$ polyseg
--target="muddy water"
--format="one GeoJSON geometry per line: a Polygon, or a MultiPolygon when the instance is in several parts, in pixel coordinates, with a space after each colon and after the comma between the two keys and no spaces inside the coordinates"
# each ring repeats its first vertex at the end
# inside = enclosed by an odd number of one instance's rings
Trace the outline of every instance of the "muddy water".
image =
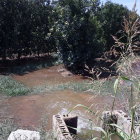
{"type": "Polygon", "coordinates": [[[90,79],[86,78],[83,76],[71,74],[70,76],[66,75],[66,74],[62,76],[63,73],[68,72],[66,69],[63,69],[63,65],[58,65],[60,66],[55,66],[48,68],[35,71],[22,75],[14,75],[13,78],[30,87],[32,87],[42,85],[48,84],[48,83],[52,85],[57,84],[69,82],[78,81],[88,80],[90,79]]]}
{"type": "MultiPolygon", "coordinates": [[[[52,93],[47,92],[42,94],[26,96],[22,96],[7,98],[6,96],[5,98],[1,97],[0,100],[0,118],[4,118],[9,117],[19,124],[23,127],[30,129],[37,127],[42,124],[42,123],[41,119],[44,118],[44,113],[48,121],[48,123],[46,128],[47,130],[52,129],[52,116],[58,114],[67,114],[72,108],[78,104],[82,104],[90,108],[101,116],[102,111],[111,109],[113,98],[114,97],[103,96],[101,97],[93,95],[82,93],[76,93],[72,91],[68,90],[64,90],[66,91],[56,91],[52,93]]],[[[45,85],[47,83],[54,85],[56,84],[65,83],[71,81],[78,81],[89,80],[81,76],[71,74],[70,76],[63,77],[61,73],[65,71],[58,71],[62,68],[61,64],[60,66],[57,66],[51,67],[47,69],[43,69],[25,74],[23,75],[14,75],[13,78],[26,85],[27,86],[32,87],[41,85],[45,85]]],[[[78,117],[78,129],[80,129],[85,133],[90,129],[91,123],[89,123],[89,119],[93,120],[92,121],[93,126],[100,126],[100,121],[95,116],[88,112],[82,107],[77,107],[72,113],[77,115],[78,117]]],[[[124,110],[123,107],[123,103],[122,105],[120,100],[116,100],[115,108],[124,110]]],[[[96,131],[94,131],[94,135],[97,136],[101,133],[96,131]]],[[[115,138],[113,138],[113,140],[118,140],[115,138]]]]}
{"type": "MultiPolygon", "coordinates": [[[[69,112],[74,106],[78,104],[82,104],[88,107],[92,106],[91,107],[91,108],[94,112],[98,112],[99,116],[104,109],[107,110],[112,106],[112,102],[110,102],[114,99],[110,97],[96,97],[92,95],[88,94],[80,93],[75,93],[68,90],[67,91],[52,93],[46,93],[41,95],[23,96],[9,98],[5,98],[1,101],[0,110],[2,110],[7,113],[3,115],[3,117],[9,117],[9,116],[14,119],[16,123],[20,124],[23,127],[29,128],[31,129],[37,127],[42,124],[41,123],[41,118],[43,118],[43,114],[45,114],[48,120],[47,130],[51,129],[52,127],[52,115],[59,114],[65,114],[69,112]]],[[[71,113],[78,115],[78,129],[82,130],[86,133],[90,128],[89,119],[90,119],[94,120],[92,122],[94,126],[99,126],[100,122],[95,116],[90,113],[86,112],[84,108],[82,107],[78,107],[71,113]]],[[[121,108],[121,106],[117,105],[117,109],[121,108]]],[[[2,117],[2,113],[1,112],[1,117],[2,117]]]]}

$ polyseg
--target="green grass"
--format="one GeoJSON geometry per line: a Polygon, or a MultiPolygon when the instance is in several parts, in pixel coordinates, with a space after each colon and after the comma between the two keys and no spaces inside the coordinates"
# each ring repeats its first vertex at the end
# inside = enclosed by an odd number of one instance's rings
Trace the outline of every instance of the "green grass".
{"type": "Polygon", "coordinates": [[[31,89],[26,87],[22,84],[11,78],[11,76],[0,76],[0,92],[5,95],[12,96],[25,95],[29,93],[30,91],[31,93],[31,89]]]}
{"type": "MultiPolygon", "coordinates": [[[[113,88],[114,82],[116,78],[111,78],[113,79],[105,80],[107,79],[95,80],[91,82],[85,82],[87,81],[81,82],[70,82],[62,84],[53,85],[49,85],[49,83],[44,87],[45,89],[50,91],[55,90],[55,91],[60,90],[68,90],[66,89],[72,90],[76,92],[83,92],[93,94],[104,95],[113,94],[114,96],[114,86],[113,88]]],[[[130,88],[125,82],[124,85],[120,85],[119,89],[120,91],[120,95],[119,95],[120,97],[121,93],[125,93],[129,94],[130,92],[130,88]]]]}
{"type": "Polygon", "coordinates": [[[38,57],[32,58],[32,56],[29,60],[25,60],[27,59],[25,58],[18,60],[9,60],[5,66],[6,67],[6,71],[0,73],[3,74],[4,74],[8,75],[12,73],[13,74],[18,74],[20,75],[30,72],[41,69],[42,68],[47,68],[53,66],[58,65],[62,63],[62,61],[58,55],[57,53],[55,54],[51,54],[51,56],[42,57],[38,57]]]}
{"type": "Polygon", "coordinates": [[[68,89],[72,90],[76,92],[90,92],[92,93],[97,92],[101,92],[103,91],[103,93],[108,93],[109,91],[108,91],[110,87],[110,91],[112,90],[112,82],[103,80],[96,80],[92,82],[82,81],[84,82],[70,82],[62,84],[52,85],[46,85],[46,89],[49,90],[63,90],[68,89]],[[102,90],[104,89],[104,91],[102,90]]]}
{"type": "MultiPolygon", "coordinates": [[[[72,90],[75,92],[83,92],[93,94],[103,95],[114,94],[113,87],[114,82],[116,78],[114,78],[107,80],[104,79],[100,80],[95,80],[91,82],[84,81],[82,82],[70,82],[62,84],[52,85],[51,86],[48,82],[46,85],[47,86],[40,86],[32,88],[29,88],[25,86],[17,81],[11,78],[13,77],[9,76],[2,76],[1,74],[0,79],[0,92],[4,94],[4,95],[15,96],[22,95],[33,94],[37,94],[42,93],[46,91],[68,90],[66,89],[72,90]]],[[[128,94],[130,93],[130,87],[125,84],[124,85],[120,85],[120,93],[124,93],[124,92],[128,94]]]]}

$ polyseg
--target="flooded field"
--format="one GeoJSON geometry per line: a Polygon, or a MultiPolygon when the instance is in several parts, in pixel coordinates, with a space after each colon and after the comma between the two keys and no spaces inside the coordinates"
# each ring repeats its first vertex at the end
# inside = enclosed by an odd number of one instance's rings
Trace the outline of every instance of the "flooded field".
{"type": "Polygon", "coordinates": [[[23,75],[14,75],[13,78],[26,85],[27,86],[31,87],[43,85],[48,84],[52,85],[64,83],[69,82],[81,81],[85,80],[89,80],[90,79],[80,75],[75,75],[72,73],[63,68],[63,65],[58,65],[60,66],[55,66],[48,68],[43,68],[43,69],[31,72],[28,73],[23,75]]]}
{"type": "MultiPolygon", "coordinates": [[[[85,93],[77,93],[73,91],[69,90],[65,90],[63,91],[54,91],[48,92],[48,91],[41,94],[23,96],[11,97],[3,97],[1,94],[0,103],[0,118],[7,118],[9,117],[15,121],[15,123],[19,124],[24,128],[33,129],[41,125],[43,121],[41,121],[45,116],[48,123],[46,127],[47,131],[48,130],[52,129],[52,116],[58,114],[67,114],[72,108],[78,104],[82,104],[86,106],[91,108],[94,112],[101,116],[102,111],[111,109],[111,107],[113,103],[113,97],[92,95],[85,93]]],[[[21,76],[22,75],[13,75],[13,79],[15,79],[20,82],[29,87],[33,87],[47,84],[48,82],[51,86],[52,85],[69,82],[69,81],[73,82],[78,81],[89,80],[89,79],[79,75],[80,76],[69,73],[67,75],[67,72],[64,68],[63,70],[61,65],[59,66],[54,66],[47,69],[43,69],[28,73],[21,76]]],[[[89,119],[92,119],[92,122],[93,126],[100,126],[100,122],[97,118],[97,117],[90,113],[85,110],[85,108],[81,107],[77,107],[72,113],[72,114],[76,114],[78,117],[78,129],[84,130],[85,134],[90,128],[90,124],[89,119]]],[[[116,100],[115,109],[120,109],[124,110],[126,108],[123,108],[123,104],[121,104],[121,100],[117,99],[119,100],[116,100]]],[[[94,134],[98,134],[96,130],[94,134]]]]}
{"type": "MultiPolygon", "coordinates": [[[[69,91],[62,91],[64,92],[46,93],[41,95],[23,96],[9,98],[1,99],[0,104],[1,102],[0,109],[4,112],[1,112],[1,117],[5,118],[9,117],[14,120],[17,124],[19,124],[24,128],[33,129],[41,125],[42,123],[41,119],[46,118],[48,122],[48,124],[46,127],[47,131],[48,130],[52,128],[52,115],[59,114],[67,114],[74,106],[78,104],[82,104],[88,107],[92,106],[91,107],[92,110],[100,115],[103,110],[106,110],[111,109],[113,98],[103,97],[96,97],[92,95],[81,93],[76,93],[69,91]]],[[[100,122],[97,118],[97,117],[92,114],[88,112],[82,107],[77,107],[72,113],[77,115],[78,117],[78,129],[80,129],[84,132],[87,133],[90,128],[90,124],[89,119],[93,119],[93,125],[98,126],[100,126],[100,122]]],[[[119,100],[116,105],[117,110],[118,109],[122,109],[122,107],[119,103],[119,100]]]]}

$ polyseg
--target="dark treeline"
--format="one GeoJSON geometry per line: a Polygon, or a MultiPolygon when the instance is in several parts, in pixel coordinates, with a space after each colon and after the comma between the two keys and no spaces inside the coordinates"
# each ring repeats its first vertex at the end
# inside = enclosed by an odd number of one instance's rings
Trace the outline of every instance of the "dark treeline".
{"type": "Polygon", "coordinates": [[[123,20],[123,16],[128,17],[128,9],[121,5],[110,2],[106,2],[105,4],[100,4],[99,0],[58,0],[55,4],[51,4],[50,0],[1,0],[0,3],[0,57],[4,60],[6,60],[6,57],[12,58],[16,55],[19,59],[23,55],[46,53],[53,52],[57,52],[63,60],[64,64],[75,69],[79,67],[84,67],[85,64],[90,67],[91,62],[97,57],[102,56],[105,51],[109,50],[112,45],[114,45],[114,41],[111,36],[116,34],[116,32],[122,29],[123,20]]]}
{"type": "Polygon", "coordinates": [[[11,58],[16,54],[17,54],[19,60],[21,56],[22,55],[26,55],[34,53],[35,54],[50,52],[55,50],[55,44],[51,43],[53,42],[53,35],[47,36],[50,32],[50,29],[54,21],[55,15],[56,17],[56,12],[53,12],[53,8],[54,7],[50,6],[50,2],[48,1],[45,3],[40,1],[24,0],[1,0],[0,3],[0,56],[1,56],[3,60],[5,60],[7,55],[10,59],[11,58]]]}

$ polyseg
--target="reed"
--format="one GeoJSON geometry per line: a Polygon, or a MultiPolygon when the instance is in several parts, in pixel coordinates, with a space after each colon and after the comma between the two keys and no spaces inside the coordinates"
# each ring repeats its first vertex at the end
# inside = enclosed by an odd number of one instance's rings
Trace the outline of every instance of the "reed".
{"type": "MultiPolygon", "coordinates": [[[[140,33],[139,28],[140,30],[140,21],[138,17],[137,19],[137,11],[135,10],[136,6],[136,1],[133,8],[133,12],[129,12],[129,17],[127,20],[124,16],[123,29],[124,30],[117,32],[121,34],[121,38],[118,38],[112,35],[112,36],[115,41],[115,45],[111,48],[110,53],[115,52],[116,52],[116,49],[120,51],[120,55],[119,59],[113,64],[118,64],[121,60],[121,66],[120,64],[117,70],[118,74],[118,78],[115,80],[114,85],[114,100],[113,100],[111,112],[113,112],[114,108],[115,101],[117,96],[117,94],[121,94],[120,92],[120,88],[123,82],[127,81],[130,82],[129,100],[129,104],[126,103],[126,99],[125,98],[122,94],[128,113],[131,117],[131,126],[130,133],[129,135],[125,133],[123,129],[119,126],[115,124],[108,124],[117,127],[120,131],[115,132],[112,130],[111,132],[107,131],[105,131],[100,127],[94,127],[99,129],[102,133],[101,137],[91,138],[93,140],[97,139],[106,140],[110,140],[112,135],[115,134],[122,140],[139,140],[140,138],[140,133],[136,134],[135,128],[136,119],[140,114],[140,97],[139,95],[140,81],[138,77],[137,73],[135,73],[132,66],[136,61],[135,59],[136,57],[134,53],[134,49],[138,48],[138,46],[140,43],[138,40],[138,34],[140,33]],[[126,42],[122,42],[122,38],[125,38],[126,42]],[[126,77],[120,75],[123,73],[126,77]]],[[[94,115],[96,115],[99,119],[103,119],[93,111],[89,108],[83,105],[79,104],[74,107],[69,113],[76,108],[76,107],[81,106],[83,107],[94,115]]],[[[137,119],[138,123],[140,120],[137,119]]]]}

